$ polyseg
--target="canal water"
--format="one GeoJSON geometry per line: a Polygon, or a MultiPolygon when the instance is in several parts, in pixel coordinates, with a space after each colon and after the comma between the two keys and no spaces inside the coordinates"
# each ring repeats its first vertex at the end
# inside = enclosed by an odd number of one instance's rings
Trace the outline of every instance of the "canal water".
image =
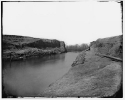
{"type": "Polygon", "coordinates": [[[11,95],[14,96],[37,96],[40,92],[45,90],[50,84],[54,82],[68,72],[71,67],[71,65],[76,58],[78,54],[79,53],[75,53],[69,52],[70,53],[66,53],[55,55],[49,56],[42,58],[37,58],[29,59],[21,61],[3,62],[2,71],[3,75],[1,76],[3,77],[2,79],[4,90],[5,93],[11,96],[11,95]]]}

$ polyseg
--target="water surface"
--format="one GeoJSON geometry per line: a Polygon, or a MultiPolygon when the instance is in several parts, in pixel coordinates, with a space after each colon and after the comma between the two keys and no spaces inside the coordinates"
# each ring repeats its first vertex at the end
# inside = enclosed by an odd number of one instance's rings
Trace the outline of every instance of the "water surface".
{"type": "Polygon", "coordinates": [[[37,96],[38,94],[39,93],[47,88],[50,84],[54,82],[68,72],[71,67],[71,65],[75,59],[78,54],[79,53],[63,53],[65,54],[61,54],[49,56],[42,58],[36,58],[30,59],[23,61],[4,62],[3,63],[3,84],[5,92],[10,95],[19,96],[37,96]]]}

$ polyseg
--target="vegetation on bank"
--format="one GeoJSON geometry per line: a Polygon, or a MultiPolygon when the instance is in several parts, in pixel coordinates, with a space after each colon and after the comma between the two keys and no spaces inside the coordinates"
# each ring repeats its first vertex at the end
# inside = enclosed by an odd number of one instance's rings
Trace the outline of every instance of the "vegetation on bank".
{"type": "Polygon", "coordinates": [[[66,52],[65,43],[63,41],[59,41],[54,39],[54,40],[45,39],[35,38],[23,36],[9,35],[3,35],[2,38],[2,44],[3,56],[3,60],[15,60],[24,59],[32,57],[42,56],[56,54],[66,52]]]}
{"type": "Polygon", "coordinates": [[[67,52],[72,52],[83,51],[89,48],[88,44],[83,44],[79,45],[78,44],[74,45],[67,45],[66,48],[67,52]]]}

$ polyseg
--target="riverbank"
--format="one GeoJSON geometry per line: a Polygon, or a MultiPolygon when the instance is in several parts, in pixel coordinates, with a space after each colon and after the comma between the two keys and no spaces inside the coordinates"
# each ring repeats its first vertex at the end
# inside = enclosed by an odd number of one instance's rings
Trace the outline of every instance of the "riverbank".
{"type": "Polygon", "coordinates": [[[62,41],[55,40],[43,39],[28,37],[21,36],[9,35],[3,35],[2,48],[3,52],[1,53],[3,53],[2,58],[4,60],[18,60],[37,57],[42,57],[47,55],[51,55],[58,54],[66,52],[65,45],[66,44],[62,41]]]}
{"type": "Polygon", "coordinates": [[[68,71],[69,72],[48,87],[45,91],[41,92],[38,96],[47,97],[89,97],[118,97],[119,91],[122,92],[122,88],[121,90],[122,84],[122,73],[123,75],[122,68],[122,62],[120,61],[113,60],[109,58],[96,55],[98,54],[96,53],[101,53],[107,55],[113,55],[111,56],[122,58],[122,36],[117,36],[119,37],[114,37],[106,39],[101,39],[97,41],[92,42],[90,49],[91,50],[81,52],[74,62],[73,61],[72,68],[68,71]]]}

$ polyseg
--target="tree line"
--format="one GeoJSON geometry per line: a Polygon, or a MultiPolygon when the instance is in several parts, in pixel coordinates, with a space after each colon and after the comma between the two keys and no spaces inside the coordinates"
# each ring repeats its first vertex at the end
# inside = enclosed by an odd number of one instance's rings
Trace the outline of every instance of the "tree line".
{"type": "Polygon", "coordinates": [[[79,45],[78,44],[74,45],[67,45],[66,48],[67,52],[72,52],[81,51],[85,50],[89,48],[89,45],[87,44],[83,44],[79,45]]]}

